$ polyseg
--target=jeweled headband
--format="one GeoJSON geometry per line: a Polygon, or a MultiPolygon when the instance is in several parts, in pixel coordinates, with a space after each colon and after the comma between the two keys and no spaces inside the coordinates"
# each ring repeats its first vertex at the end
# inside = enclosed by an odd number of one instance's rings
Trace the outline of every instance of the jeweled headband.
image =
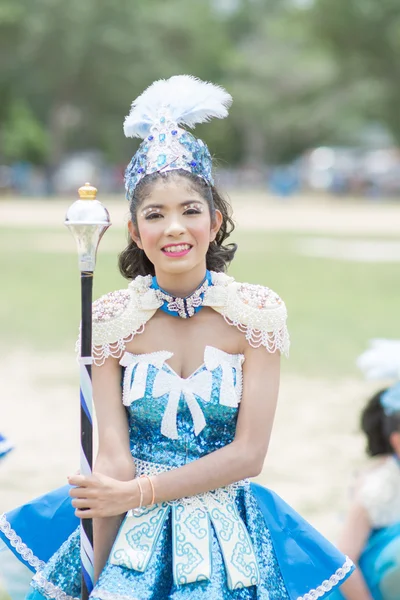
{"type": "Polygon", "coordinates": [[[212,159],[206,144],[181,127],[185,126],[194,128],[196,124],[208,121],[212,118],[225,118],[233,99],[223,88],[188,75],[181,75],[165,80],[156,81],[148,88],[132,103],[131,110],[124,123],[124,132],[127,137],[138,137],[144,139],[125,171],[125,186],[127,199],[131,200],[135,188],[142,178],[151,173],[182,169],[201,177],[209,183],[213,185],[212,170],[212,159]]]}

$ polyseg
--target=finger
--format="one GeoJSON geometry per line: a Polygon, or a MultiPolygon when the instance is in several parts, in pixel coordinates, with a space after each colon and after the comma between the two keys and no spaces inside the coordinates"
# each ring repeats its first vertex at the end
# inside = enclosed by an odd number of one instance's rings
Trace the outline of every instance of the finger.
{"type": "Polygon", "coordinates": [[[76,508],[83,509],[89,509],[94,508],[92,502],[88,499],[84,498],[80,499],[81,498],[75,498],[72,502],[72,506],[76,508]]]}
{"type": "Polygon", "coordinates": [[[91,488],[79,487],[75,487],[68,491],[71,498],[90,498],[95,497],[95,490],[89,489],[91,488]]]}
{"type": "Polygon", "coordinates": [[[88,486],[90,482],[89,478],[86,477],[82,475],[76,474],[73,475],[68,477],[68,482],[72,485],[78,486],[81,487],[86,487],[88,486]]]}

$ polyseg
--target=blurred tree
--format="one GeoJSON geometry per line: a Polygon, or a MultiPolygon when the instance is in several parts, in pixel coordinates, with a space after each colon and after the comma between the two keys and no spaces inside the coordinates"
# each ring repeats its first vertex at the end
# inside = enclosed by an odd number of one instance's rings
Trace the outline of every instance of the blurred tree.
{"type": "Polygon", "coordinates": [[[359,109],[367,116],[386,124],[399,143],[400,141],[400,4],[397,0],[333,0],[316,0],[309,12],[310,20],[314,30],[314,34],[336,59],[341,71],[342,84],[352,85],[356,80],[362,86],[365,93],[359,100],[359,109]]]}
{"type": "MultiPolygon", "coordinates": [[[[109,0],[71,0],[67,3],[61,0],[4,0],[0,12],[0,32],[2,56],[0,86],[9,103],[14,102],[14,98],[23,97],[31,109],[49,130],[49,165],[56,165],[66,150],[94,146],[107,152],[115,160],[126,159],[126,148],[133,143],[123,143],[122,118],[128,112],[131,100],[155,79],[186,71],[192,72],[201,77],[219,80],[221,71],[219,65],[226,49],[227,40],[208,3],[189,4],[184,0],[171,0],[167,3],[151,0],[134,5],[128,0],[120,0],[116,3],[109,0]],[[6,55],[14,57],[12,61],[4,61],[6,55]]],[[[3,123],[8,111],[4,110],[1,116],[3,123]]]]}
{"type": "Polygon", "coordinates": [[[239,10],[231,16],[229,25],[232,36],[236,41],[235,50],[231,53],[227,67],[228,86],[235,98],[232,115],[241,133],[243,144],[243,161],[258,166],[266,161],[271,162],[290,161],[305,149],[313,145],[348,141],[363,121],[354,111],[355,100],[359,93],[355,85],[351,87],[340,82],[337,67],[328,52],[316,44],[309,30],[307,10],[300,9],[292,3],[275,0],[242,0],[239,10]]]}
{"type": "Polygon", "coordinates": [[[2,129],[2,152],[9,160],[14,161],[27,160],[34,164],[42,164],[47,161],[48,142],[46,132],[42,124],[37,120],[32,112],[23,100],[19,100],[9,105],[9,114],[7,114],[4,125],[2,129]]]}
{"type": "MultiPolygon", "coordinates": [[[[364,65],[361,77],[362,50],[355,59],[346,79],[339,66],[347,61],[340,27],[347,27],[346,45],[359,34],[352,35],[345,16],[331,6],[345,5],[345,0],[317,0],[316,6],[300,5],[292,0],[167,0],[150,0],[134,3],[129,0],[0,0],[0,155],[11,161],[15,155],[46,161],[50,171],[66,153],[74,150],[95,148],[103,151],[112,162],[124,164],[137,147],[137,141],[124,140],[122,122],[132,100],[155,79],[185,72],[225,85],[234,97],[231,118],[196,130],[210,146],[222,164],[240,162],[259,166],[266,162],[288,161],[309,146],[322,143],[341,142],[351,139],[363,123],[364,115],[371,115],[370,106],[391,109],[393,128],[398,117],[394,90],[398,82],[394,75],[394,54],[386,67],[386,88],[369,85],[378,78],[364,65]],[[314,33],[317,26],[325,37],[323,26],[343,60],[333,60],[331,48],[314,33]],[[29,121],[29,136],[16,122],[29,121]],[[333,19],[321,21],[329,11],[333,19]]],[[[389,52],[386,48],[379,63],[381,69],[389,52]]],[[[359,4],[374,6],[371,0],[359,0],[359,4]]],[[[396,40],[382,45],[395,49],[396,40]]],[[[356,0],[349,0],[347,5],[356,7],[356,0]]],[[[383,0],[383,6],[389,6],[391,0],[383,0]]]]}

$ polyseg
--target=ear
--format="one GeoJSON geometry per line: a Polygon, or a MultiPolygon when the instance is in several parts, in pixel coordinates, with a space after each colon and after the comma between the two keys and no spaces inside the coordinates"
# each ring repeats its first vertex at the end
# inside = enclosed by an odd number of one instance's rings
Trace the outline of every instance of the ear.
{"type": "Polygon", "coordinates": [[[219,230],[222,224],[223,218],[222,214],[219,210],[215,210],[214,218],[211,225],[210,236],[210,242],[214,241],[219,230]]]}
{"type": "Polygon", "coordinates": [[[389,441],[392,447],[396,454],[400,457],[400,432],[392,432],[389,438],[389,441]]]}
{"type": "Polygon", "coordinates": [[[143,247],[141,243],[139,232],[137,226],[133,224],[133,223],[130,219],[128,222],[128,228],[131,239],[136,243],[139,248],[143,250],[143,247]]]}

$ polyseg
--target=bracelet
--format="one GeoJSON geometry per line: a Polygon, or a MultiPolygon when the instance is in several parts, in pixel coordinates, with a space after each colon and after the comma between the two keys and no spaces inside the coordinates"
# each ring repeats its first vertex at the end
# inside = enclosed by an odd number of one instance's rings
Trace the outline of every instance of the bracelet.
{"type": "Polygon", "coordinates": [[[140,498],[139,507],[135,508],[132,512],[136,515],[140,515],[142,511],[143,499],[143,490],[141,484],[139,480],[141,478],[136,478],[137,483],[139,487],[140,493],[140,498]]]}
{"type": "Polygon", "coordinates": [[[152,491],[152,497],[151,501],[150,506],[153,506],[155,502],[155,490],[154,485],[150,476],[146,475],[141,475],[140,478],[147,478],[150,484],[152,491]]]}

